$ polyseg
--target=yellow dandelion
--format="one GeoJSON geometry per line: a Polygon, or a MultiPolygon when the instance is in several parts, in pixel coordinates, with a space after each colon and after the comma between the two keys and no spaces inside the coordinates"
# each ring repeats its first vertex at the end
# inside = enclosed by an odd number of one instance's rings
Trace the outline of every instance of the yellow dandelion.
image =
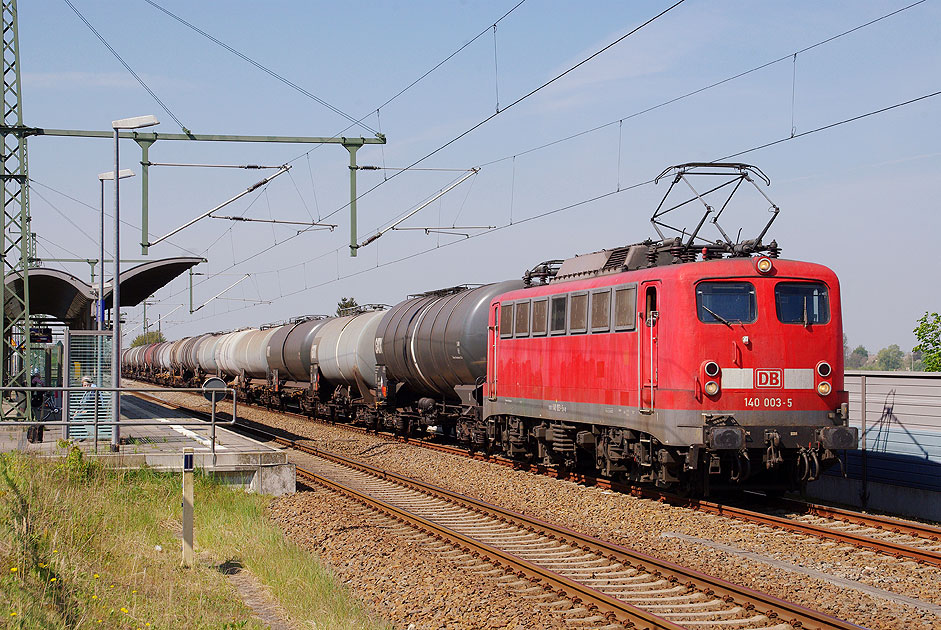
{"type": "Polygon", "coordinates": [[[102,623],[102,619],[98,619],[97,622],[97,623],[101,624],[102,623]]]}
{"type": "Polygon", "coordinates": [[[55,549],[51,552],[54,553],[58,553],[58,551],[59,550],[55,549]]]}
{"type": "Polygon", "coordinates": [[[98,599],[98,596],[97,595],[93,595],[92,598],[94,600],[98,599]]]}
{"type": "Polygon", "coordinates": [[[136,594],[137,592],[137,590],[132,590],[132,594],[136,594]]]}
{"type": "Polygon", "coordinates": [[[50,579],[50,582],[56,582],[58,578],[54,577],[50,579]]]}
{"type": "Polygon", "coordinates": [[[14,617],[18,614],[15,612],[11,612],[10,615],[12,617],[14,617]]]}
{"type": "Polygon", "coordinates": [[[112,584],[108,587],[110,588],[114,588],[115,586],[116,585],[112,584]]]}
{"type": "Polygon", "coordinates": [[[95,579],[98,579],[99,578],[99,574],[95,573],[94,576],[95,579]]]}
{"type": "Polygon", "coordinates": [[[11,567],[10,570],[11,573],[14,573],[18,571],[18,568],[16,567],[11,567]]]}
{"type": "Polygon", "coordinates": [[[124,607],[123,607],[119,610],[124,613],[126,614],[130,611],[124,607]]]}

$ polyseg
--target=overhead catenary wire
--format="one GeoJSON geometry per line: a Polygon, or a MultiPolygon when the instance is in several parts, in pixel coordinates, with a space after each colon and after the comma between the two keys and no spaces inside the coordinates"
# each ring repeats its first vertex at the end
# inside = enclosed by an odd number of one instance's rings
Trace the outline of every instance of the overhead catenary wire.
{"type": "Polygon", "coordinates": [[[804,53],[844,37],[925,3],[928,0],[917,1],[819,41],[787,54],[701,87],[624,116],[620,118],[568,135],[546,143],[481,163],[480,166],[484,167],[525,155],[566,142],[617,124],[622,125],[624,121],[632,119],[699,94],[785,61],[791,59],[796,55],[804,53]]]}
{"type": "MultiPolygon", "coordinates": [[[[35,184],[44,188],[91,210],[98,214],[101,214],[101,208],[92,205],[35,179],[30,177],[30,185],[35,184]]],[[[167,241],[167,244],[194,256],[202,257],[203,254],[198,253],[186,248],[171,241],[167,241]]],[[[136,225],[122,218],[120,221],[122,225],[127,226],[139,231],[141,225],[136,225]]],[[[105,216],[113,220],[113,214],[105,210],[105,216]]],[[[152,235],[148,234],[148,238],[152,235]]],[[[93,241],[97,244],[97,240],[93,241]]]]}
{"type": "Polygon", "coordinates": [[[244,165],[222,164],[183,163],[175,163],[149,162],[141,162],[142,165],[149,166],[172,167],[218,168],[226,168],[250,170],[279,169],[284,165],[260,165],[248,164],[244,165]]]}
{"type": "Polygon", "coordinates": [[[384,228],[379,230],[373,235],[364,240],[358,247],[361,248],[375,241],[386,233],[391,230],[395,230],[397,226],[423,209],[471,177],[477,174],[479,170],[475,168],[453,182],[400,218],[395,220],[391,224],[384,228]]]}
{"type": "Polygon", "coordinates": [[[333,105],[252,58],[165,8],[152,0],[143,0],[147,3],[170,17],[213,42],[274,78],[344,118],[354,124],[362,127],[371,133],[376,134],[376,130],[363,122],[347,114],[333,105]]]}
{"type": "MultiPolygon", "coordinates": [[[[561,213],[654,183],[654,177],[613,190],[607,191],[582,200],[517,220],[512,224],[508,223],[470,236],[466,238],[421,250],[380,264],[343,275],[338,272],[336,277],[319,283],[311,284],[305,283],[305,287],[283,294],[285,298],[328,285],[338,281],[361,275],[365,273],[396,264],[458,243],[462,243],[500,231],[561,213]]],[[[941,95],[941,90],[862,114],[843,119],[793,136],[789,135],[778,140],[761,144],[727,156],[716,158],[711,162],[720,162],[734,157],[802,138],[905,106],[941,95]]],[[[280,269],[284,270],[303,266],[339,252],[347,247],[344,245],[305,261],[280,269]]],[[[256,276],[275,272],[271,271],[253,272],[256,276]]],[[[236,265],[233,265],[223,271],[227,271],[236,265]]],[[[170,299],[177,293],[165,298],[170,299]]],[[[231,312],[245,309],[235,309],[231,312]]]]}
{"type": "MultiPolygon", "coordinates": [[[[418,159],[401,171],[395,172],[387,178],[357,196],[357,200],[361,199],[384,184],[406,171],[410,170],[427,159],[435,155],[498,116],[504,113],[572,72],[662,17],[685,2],[687,0],[678,0],[671,5],[626,33],[565,70],[519,97],[502,109],[484,118],[456,136],[418,159]]],[[[347,203],[323,217],[324,220],[349,207],[351,203],[347,203]]]]}
{"type": "MultiPolygon", "coordinates": [[[[458,48],[421,75],[373,110],[377,116],[377,123],[381,134],[381,125],[379,121],[379,111],[397,99],[428,76],[438,69],[490,31],[493,26],[498,24],[519,8],[527,0],[520,0],[500,17],[458,48]]],[[[310,153],[323,145],[319,145],[288,161],[290,163],[307,156],[309,161],[310,153]]],[[[338,136],[344,133],[354,125],[350,126],[333,135],[338,136]]],[[[380,150],[384,161],[384,145],[380,145],[380,150]]],[[[338,211],[343,209],[342,206],[338,211]]],[[[384,176],[384,180],[388,178],[384,176]]]]}
{"type": "Polygon", "coordinates": [[[208,218],[215,219],[219,219],[244,222],[253,222],[277,224],[296,225],[319,227],[332,231],[339,225],[335,224],[331,224],[312,222],[256,218],[252,218],[241,216],[236,216],[214,215],[208,215],[208,218]]]}
{"type": "Polygon", "coordinates": [[[64,0],[65,2],[87,27],[138,82],[174,121],[184,133],[189,134],[191,133],[180,120],[120,55],[95,28],[75,6],[70,0],[64,0]]]}
{"type": "Polygon", "coordinates": [[[289,165],[283,165],[278,172],[263,179],[208,211],[162,236],[147,243],[148,247],[155,245],[172,236],[201,220],[210,216],[215,212],[263,186],[291,168],[289,165]]]}

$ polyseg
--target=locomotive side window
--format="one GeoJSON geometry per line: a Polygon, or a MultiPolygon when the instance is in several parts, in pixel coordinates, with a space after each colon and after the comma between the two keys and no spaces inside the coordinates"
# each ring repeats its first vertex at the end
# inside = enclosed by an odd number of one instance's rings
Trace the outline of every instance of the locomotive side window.
{"type": "Polygon", "coordinates": [[[615,287],[615,330],[634,330],[636,326],[636,286],[615,287]]]}
{"type": "Polygon", "coordinates": [[[566,318],[567,296],[556,296],[551,298],[550,317],[550,330],[551,334],[565,334],[566,330],[566,318]]]}
{"type": "Polygon", "coordinates": [[[591,328],[592,332],[606,332],[610,330],[610,288],[603,291],[593,292],[591,296],[591,328]]]}
{"type": "Polygon", "coordinates": [[[583,333],[587,331],[588,309],[588,293],[579,293],[571,295],[570,304],[570,319],[569,321],[571,333],[583,333]]]}
{"type": "Polygon", "coordinates": [[[499,329],[501,338],[508,338],[513,336],[513,313],[514,309],[512,304],[506,303],[502,303],[500,307],[500,314],[499,329]]]}
{"type": "Polygon", "coordinates": [[[518,303],[515,306],[515,333],[516,337],[529,337],[529,319],[530,303],[527,301],[518,303]]]}
{"type": "Polygon", "coordinates": [[[794,323],[806,325],[813,324],[827,324],[830,319],[830,312],[827,288],[824,284],[811,282],[804,283],[792,282],[783,282],[776,285],[775,290],[775,303],[778,320],[783,323],[794,323]]]}
{"type": "Polygon", "coordinates": [[[533,336],[542,336],[546,335],[547,329],[547,325],[548,303],[547,299],[533,300],[532,311],[532,332],[533,336]]]}
{"type": "Polygon", "coordinates": [[[734,323],[751,323],[756,321],[757,311],[755,288],[750,282],[701,282],[696,287],[696,295],[697,311],[699,320],[705,323],[719,323],[727,325],[734,323]]]}

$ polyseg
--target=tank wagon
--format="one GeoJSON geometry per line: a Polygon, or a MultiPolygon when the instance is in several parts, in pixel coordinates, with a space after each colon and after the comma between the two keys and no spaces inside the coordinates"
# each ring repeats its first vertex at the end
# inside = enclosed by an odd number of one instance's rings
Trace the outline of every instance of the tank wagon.
{"type": "Polygon", "coordinates": [[[818,264],[780,259],[778,244],[716,242],[694,247],[693,237],[665,238],[539,264],[518,279],[479,286],[460,286],[414,295],[391,307],[370,307],[338,317],[304,317],[280,326],[204,335],[125,351],[123,368],[128,375],[168,385],[198,385],[207,374],[225,376],[243,400],[410,435],[435,435],[473,449],[570,469],[588,470],[613,478],[704,494],[719,487],[789,489],[815,479],[846,450],[857,448],[857,429],[848,426],[848,397],[844,384],[839,280],[831,270],[818,264]]]}

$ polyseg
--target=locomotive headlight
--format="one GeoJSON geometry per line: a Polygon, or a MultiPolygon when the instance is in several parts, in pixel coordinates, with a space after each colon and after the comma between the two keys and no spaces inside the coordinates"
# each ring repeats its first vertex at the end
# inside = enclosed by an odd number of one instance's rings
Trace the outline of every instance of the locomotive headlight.
{"type": "Polygon", "coordinates": [[[829,382],[824,381],[819,383],[817,387],[818,394],[822,396],[828,395],[831,391],[831,386],[829,382]]]}
{"type": "Polygon", "coordinates": [[[762,257],[757,260],[755,264],[756,268],[760,273],[765,274],[769,273],[772,270],[773,266],[771,259],[766,257],[762,257]]]}
{"type": "Polygon", "coordinates": [[[704,386],[704,390],[706,394],[712,396],[716,395],[719,391],[719,386],[717,382],[710,380],[704,386]]]}
{"type": "Polygon", "coordinates": [[[831,375],[832,370],[831,366],[826,361],[822,361],[817,364],[816,370],[820,377],[826,378],[831,375]]]}
{"type": "Polygon", "coordinates": [[[718,364],[714,361],[709,361],[704,364],[703,369],[706,375],[711,378],[718,376],[720,368],[718,364]]]}

